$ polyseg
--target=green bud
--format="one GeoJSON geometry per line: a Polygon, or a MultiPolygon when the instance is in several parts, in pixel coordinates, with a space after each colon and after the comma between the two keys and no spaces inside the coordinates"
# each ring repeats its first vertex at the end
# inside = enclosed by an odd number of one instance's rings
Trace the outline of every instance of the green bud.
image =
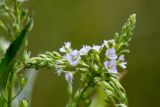
{"type": "Polygon", "coordinates": [[[90,67],[82,60],[80,60],[79,62],[79,66],[80,65],[84,67],[90,67]]]}
{"type": "Polygon", "coordinates": [[[72,85],[71,83],[68,83],[68,87],[67,88],[69,96],[70,94],[71,96],[73,92],[72,85]]]}
{"type": "Polygon", "coordinates": [[[95,54],[95,60],[97,61],[98,65],[101,65],[100,56],[97,54],[95,54]]]}
{"type": "Polygon", "coordinates": [[[21,90],[27,83],[27,81],[28,79],[24,77],[22,77],[20,83],[21,90]]]}
{"type": "Polygon", "coordinates": [[[61,57],[61,56],[58,52],[54,51],[53,52],[52,51],[53,55],[57,57],[61,57]]]}
{"type": "Polygon", "coordinates": [[[115,107],[128,107],[124,104],[116,104],[115,107]]]}
{"type": "Polygon", "coordinates": [[[27,50],[24,50],[23,59],[24,59],[24,63],[27,63],[28,62],[30,57],[30,53],[27,52],[27,50]]]}
{"type": "Polygon", "coordinates": [[[105,89],[107,89],[113,91],[114,91],[113,87],[107,82],[105,81],[101,81],[97,83],[99,85],[105,89]]]}
{"type": "Polygon", "coordinates": [[[75,94],[74,98],[76,99],[74,100],[78,100],[80,95],[80,89],[78,89],[75,94]]]}
{"type": "Polygon", "coordinates": [[[76,68],[77,71],[88,71],[88,69],[86,68],[76,68]]]}
{"type": "Polygon", "coordinates": [[[43,58],[47,58],[47,55],[43,54],[40,54],[39,57],[43,58]]]}
{"type": "Polygon", "coordinates": [[[120,37],[119,35],[120,34],[116,32],[114,36],[115,42],[117,43],[118,42],[120,37]]]}
{"type": "Polygon", "coordinates": [[[28,101],[26,100],[21,100],[23,101],[19,101],[19,106],[17,107],[28,107],[28,101]]]}
{"type": "Polygon", "coordinates": [[[0,19],[0,27],[1,27],[6,31],[8,31],[7,27],[6,27],[2,21],[0,19]]]}
{"type": "Polygon", "coordinates": [[[99,66],[95,64],[92,66],[94,71],[97,72],[98,72],[99,67],[97,67],[99,66]]]}

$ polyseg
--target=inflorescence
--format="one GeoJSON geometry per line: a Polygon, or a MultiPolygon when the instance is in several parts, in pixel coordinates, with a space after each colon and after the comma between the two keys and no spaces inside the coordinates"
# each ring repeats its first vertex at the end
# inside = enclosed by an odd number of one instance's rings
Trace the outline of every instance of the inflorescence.
{"type": "Polygon", "coordinates": [[[70,86],[71,86],[73,82],[73,78],[76,73],[80,73],[81,74],[81,78],[80,79],[84,84],[89,86],[94,85],[94,86],[99,85],[105,85],[104,92],[108,95],[113,97],[117,96],[116,97],[115,103],[118,99],[118,103],[116,106],[120,105],[121,107],[125,107],[124,105],[128,106],[127,105],[126,97],[125,92],[123,88],[119,83],[119,74],[122,72],[126,72],[126,68],[127,62],[126,63],[124,54],[130,52],[127,48],[129,44],[128,44],[131,39],[132,33],[135,27],[136,17],[135,13],[129,17],[129,18],[125,25],[122,27],[122,31],[120,33],[116,33],[114,37],[114,39],[108,40],[104,40],[102,44],[100,45],[92,45],[94,46],[83,45],[83,46],[80,50],[74,49],[71,46],[71,42],[65,42],[63,46],[58,50],[61,52],[46,52],[45,54],[41,54],[37,57],[35,57],[31,58],[29,62],[26,65],[27,68],[34,68],[38,69],[43,68],[54,69],[58,75],[59,76],[63,73],[65,74],[65,78],[69,85],[70,86]],[[118,89],[114,88],[118,86],[118,89]],[[119,94],[123,92],[123,95],[119,94]],[[118,90],[120,92],[115,92],[118,90]]]}
{"type": "MultiPolygon", "coordinates": [[[[94,98],[98,92],[97,90],[101,90],[104,94],[103,98],[105,103],[117,107],[127,107],[128,103],[126,93],[123,87],[120,83],[121,72],[122,73],[126,72],[127,65],[127,61],[125,59],[125,54],[129,52],[128,47],[135,27],[136,19],[136,15],[134,14],[130,15],[129,18],[122,28],[121,32],[114,35],[114,39],[109,40],[105,40],[99,45],[95,45],[89,46],[84,44],[81,49],[73,49],[71,46],[71,42],[65,42],[63,46],[59,50],[59,52],[54,51],[50,52],[48,51],[35,57],[30,58],[30,54],[27,49],[28,45],[27,33],[30,32],[33,26],[33,20],[28,10],[22,7],[23,2],[28,0],[0,0],[0,26],[3,30],[5,35],[9,37],[9,42],[2,38],[0,38],[0,45],[3,44],[3,46],[0,46],[0,106],[4,107],[12,107],[13,100],[19,96],[24,88],[27,82],[27,77],[23,76],[26,74],[22,70],[25,68],[33,68],[38,70],[42,68],[46,68],[54,71],[59,76],[64,75],[67,82],[67,91],[69,96],[69,100],[66,107],[89,107],[92,103],[94,98]],[[79,78],[78,88],[74,89],[73,88],[75,77],[79,78]]],[[[18,100],[19,107],[28,107],[29,104],[28,99],[24,98],[18,100]]]]}

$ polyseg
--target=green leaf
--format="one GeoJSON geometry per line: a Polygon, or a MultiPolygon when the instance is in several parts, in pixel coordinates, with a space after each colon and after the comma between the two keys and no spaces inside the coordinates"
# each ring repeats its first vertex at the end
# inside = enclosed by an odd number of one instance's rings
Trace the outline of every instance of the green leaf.
{"type": "Polygon", "coordinates": [[[27,32],[29,31],[31,26],[32,26],[32,20],[30,20],[26,26],[20,33],[18,37],[14,40],[7,50],[5,56],[0,63],[0,90],[4,90],[6,87],[6,86],[8,79],[9,75],[11,72],[13,68],[15,61],[16,63],[16,59],[17,59],[20,52],[20,50],[24,43],[26,36],[27,32]]]}

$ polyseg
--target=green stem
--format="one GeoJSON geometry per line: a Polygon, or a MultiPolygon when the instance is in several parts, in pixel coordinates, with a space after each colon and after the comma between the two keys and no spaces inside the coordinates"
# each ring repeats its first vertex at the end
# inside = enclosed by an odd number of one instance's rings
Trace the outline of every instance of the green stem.
{"type": "Polygon", "coordinates": [[[83,95],[86,90],[87,90],[88,86],[89,85],[87,85],[80,94],[80,95],[77,102],[76,107],[79,107],[80,102],[83,95]]]}
{"type": "Polygon", "coordinates": [[[9,79],[8,92],[8,107],[12,107],[12,101],[13,87],[13,80],[14,74],[12,69],[9,79]]]}
{"type": "Polygon", "coordinates": [[[67,107],[71,107],[72,97],[72,93],[73,89],[72,88],[72,84],[70,83],[69,82],[67,87],[68,89],[67,90],[69,98],[69,101],[67,107]]]}

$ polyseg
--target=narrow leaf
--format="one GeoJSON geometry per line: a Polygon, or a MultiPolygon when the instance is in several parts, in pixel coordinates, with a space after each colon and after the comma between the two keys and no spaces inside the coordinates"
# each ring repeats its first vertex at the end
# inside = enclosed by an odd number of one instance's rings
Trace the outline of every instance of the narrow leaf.
{"type": "Polygon", "coordinates": [[[5,56],[0,63],[0,90],[4,90],[6,86],[9,75],[11,71],[12,68],[13,70],[13,66],[16,61],[17,58],[20,52],[20,50],[24,42],[27,32],[29,31],[32,24],[32,20],[30,20],[28,24],[26,26],[21,32],[18,37],[14,40],[7,50],[5,56]]]}

